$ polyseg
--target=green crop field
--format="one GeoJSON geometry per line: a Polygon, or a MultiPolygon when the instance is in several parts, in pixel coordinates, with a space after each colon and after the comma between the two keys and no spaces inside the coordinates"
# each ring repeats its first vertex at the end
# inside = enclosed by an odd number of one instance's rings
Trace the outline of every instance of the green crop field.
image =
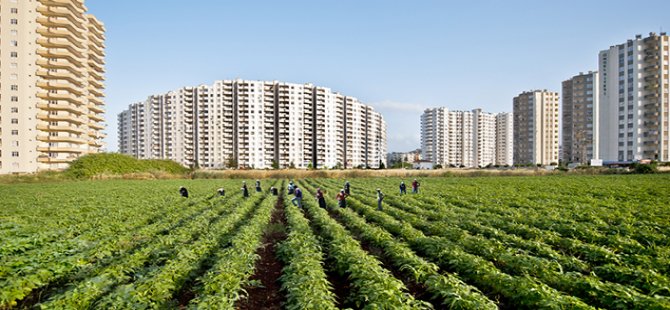
{"type": "Polygon", "coordinates": [[[338,208],[334,197],[344,183],[343,179],[295,179],[304,192],[304,210],[293,206],[285,190],[288,180],[262,180],[263,192],[256,193],[253,180],[248,180],[250,198],[241,197],[241,180],[168,180],[146,181],[112,180],[0,185],[0,309],[261,309],[334,309],[338,308],[393,309],[670,309],[670,174],[648,175],[487,177],[422,178],[419,194],[411,194],[410,179],[405,179],[409,195],[398,194],[399,177],[350,179],[352,187],[346,208],[338,208]],[[313,195],[318,186],[326,191],[328,210],[319,208],[313,195]],[[385,193],[382,210],[377,210],[376,187],[385,193]],[[178,187],[187,186],[190,198],[179,197],[178,187]],[[274,184],[284,195],[272,196],[267,189],[274,184]],[[223,198],[215,192],[220,186],[227,190],[223,198]]]}

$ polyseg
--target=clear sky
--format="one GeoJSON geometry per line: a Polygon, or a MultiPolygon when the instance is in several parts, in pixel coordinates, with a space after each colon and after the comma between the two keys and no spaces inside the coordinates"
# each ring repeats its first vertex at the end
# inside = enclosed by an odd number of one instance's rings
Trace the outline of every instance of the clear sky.
{"type": "Polygon", "coordinates": [[[597,70],[597,52],[641,34],[670,30],[670,1],[587,1],[492,1],[365,1],[361,0],[313,1],[274,0],[270,1],[176,0],[86,0],[85,5],[106,25],[106,66],[107,142],[109,151],[117,151],[117,115],[131,103],[143,101],[148,95],[162,93],[182,87],[209,84],[221,79],[276,80],[297,83],[311,82],[357,98],[381,111],[388,124],[389,151],[407,151],[420,147],[420,116],[424,108],[445,106],[451,109],[468,110],[479,108],[489,112],[512,112],[512,98],[524,90],[545,89],[560,92],[561,82],[582,71],[597,70]]]}

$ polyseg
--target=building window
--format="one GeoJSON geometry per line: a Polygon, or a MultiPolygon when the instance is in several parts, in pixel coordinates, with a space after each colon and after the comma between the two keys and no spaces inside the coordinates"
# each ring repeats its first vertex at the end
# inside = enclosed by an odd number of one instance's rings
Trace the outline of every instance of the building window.
{"type": "Polygon", "coordinates": [[[11,96],[11,102],[18,102],[19,100],[18,101],[18,96],[11,96]]]}
{"type": "Polygon", "coordinates": [[[16,19],[11,19],[10,22],[10,24],[15,25],[19,24],[18,23],[18,20],[16,19]]]}
{"type": "Polygon", "coordinates": [[[11,13],[16,14],[18,13],[18,8],[11,8],[10,11],[11,13]]]}
{"type": "Polygon", "coordinates": [[[11,46],[17,47],[18,45],[18,41],[14,40],[11,40],[10,42],[11,46]]]}
{"type": "Polygon", "coordinates": [[[18,130],[12,130],[11,133],[11,135],[18,135],[18,130]]]}
{"type": "Polygon", "coordinates": [[[11,85],[10,88],[12,91],[18,91],[18,85],[11,85]]]}
{"type": "Polygon", "coordinates": [[[12,143],[11,143],[13,147],[18,147],[19,145],[19,141],[12,141],[12,143]]]}
{"type": "Polygon", "coordinates": [[[18,53],[16,52],[11,52],[10,55],[10,57],[15,58],[19,57],[18,56],[18,53]]]}
{"type": "Polygon", "coordinates": [[[11,107],[11,113],[18,113],[18,107],[11,107]]]}
{"type": "Polygon", "coordinates": [[[16,118],[12,118],[11,120],[11,124],[18,124],[18,119],[16,118]]]}
{"type": "Polygon", "coordinates": [[[17,36],[18,35],[18,31],[16,30],[10,30],[10,34],[14,36],[17,36]]]}
{"type": "Polygon", "coordinates": [[[17,151],[13,151],[12,153],[12,157],[19,157],[19,152],[17,151]]]}
{"type": "Polygon", "coordinates": [[[15,69],[18,68],[18,63],[12,62],[11,64],[10,62],[10,67],[11,69],[15,69]]]}

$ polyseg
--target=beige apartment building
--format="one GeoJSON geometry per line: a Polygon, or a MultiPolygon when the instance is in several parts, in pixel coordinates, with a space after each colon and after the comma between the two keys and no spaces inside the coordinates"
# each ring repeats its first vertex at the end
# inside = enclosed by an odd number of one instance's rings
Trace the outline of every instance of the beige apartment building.
{"type": "Polygon", "coordinates": [[[598,159],[599,123],[598,110],[599,106],[598,102],[599,98],[598,93],[599,78],[597,72],[588,72],[577,75],[562,83],[562,152],[561,157],[564,162],[569,163],[589,163],[591,159],[598,159]]]}
{"type": "Polygon", "coordinates": [[[513,145],[514,153],[513,158],[514,164],[540,164],[544,165],[557,164],[559,160],[559,97],[558,93],[545,90],[532,90],[534,91],[523,92],[518,96],[513,98],[513,145]]]}
{"type": "Polygon", "coordinates": [[[503,166],[513,166],[513,113],[498,113],[496,116],[496,165],[503,166]]]}
{"type": "Polygon", "coordinates": [[[490,165],[507,165],[505,161],[498,161],[498,153],[507,154],[511,149],[512,145],[497,141],[506,141],[504,137],[498,138],[498,133],[506,133],[505,129],[497,130],[498,116],[507,114],[497,114],[484,112],[480,109],[469,111],[451,111],[446,108],[432,108],[425,110],[421,118],[422,154],[423,159],[431,162],[436,165],[460,167],[484,167],[490,165]]]}
{"type": "Polygon", "coordinates": [[[53,170],[66,168],[70,162],[82,155],[97,152],[103,147],[104,112],[103,89],[105,28],[101,22],[88,13],[82,0],[0,0],[0,174],[15,173],[31,173],[43,170],[53,170]]]}
{"type": "Polygon", "coordinates": [[[344,168],[365,167],[378,168],[380,163],[386,162],[386,124],[382,116],[371,107],[361,103],[355,98],[336,93],[327,88],[306,84],[298,84],[272,81],[220,80],[210,86],[186,87],[163,94],[150,96],[147,100],[130,105],[128,109],[119,114],[119,152],[143,159],[172,159],[186,166],[215,169],[228,168],[251,168],[262,169],[275,167],[318,168],[340,167],[344,168]]]}
{"type": "Polygon", "coordinates": [[[599,146],[600,158],[606,161],[630,161],[646,159],[662,161],[670,161],[670,136],[669,113],[670,109],[669,96],[670,87],[669,66],[669,35],[651,33],[645,39],[640,35],[621,44],[613,46],[599,53],[599,77],[600,81],[599,94],[599,146]]]}

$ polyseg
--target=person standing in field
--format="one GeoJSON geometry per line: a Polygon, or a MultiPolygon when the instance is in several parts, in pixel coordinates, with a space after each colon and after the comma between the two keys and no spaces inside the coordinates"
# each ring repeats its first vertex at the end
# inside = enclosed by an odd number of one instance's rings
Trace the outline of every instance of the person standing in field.
{"type": "Polygon", "coordinates": [[[278,192],[277,187],[276,189],[273,185],[270,189],[271,192],[273,196],[278,196],[278,192]]]}
{"type": "Polygon", "coordinates": [[[381,211],[382,209],[382,202],[384,198],[384,194],[382,193],[380,188],[377,188],[377,200],[378,206],[377,210],[381,211]]]}
{"type": "Polygon", "coordinates": [[[262,191],[261,188],[261,184],[260,180],[256,180],[256,188],[255,186],[256,192],[260,192],[262,191]]]}
{"type": "Polygon", "coordinates": [[[324,194],[321,189],[322,188],[317,188],[315,196],[318,201],[319,207],[326,209],[326,203],[325,199],[324,194]]]}
{"type": "Polygon", "coordinates": [[[412,183],[412,193],[417,194],[419,192],[419,188],[420,184],[417,180],[418,179],[414,179],[412,183]]]}
{"type": "Polygon", "coordinates": [[[344,188],[345,193],[348,197],[350,194],[350,185],[349,181],[345,181],[344,188]]]}
{"type": "Polygon", "coordinates": [[[243,197],[245,198],[248,198],[249,197],[249,193],[246,183],[246,181],[243,181],[243,185],[241,189],[243,193],[243,197]]]}
{"type": "Polygon", "coordinates": [[[295,186],[294,189],[294,193],[295,197],[292,200],[292,204],[302,209],[302,199],[303,197],[301,189],[298,188],[298,186],[295,186]]]}
{"type": "Polygon", "coordinates": [[[345,191],[345,189],[343,189],[337,194],[336,198],[338,201],[338,206],[342,208],[345,208],[346,206],[346,197],[348,196],[345,191]]]}
{"type": "Polygon", "coordinates": [[[220,196],[225,196],[225,189],[223,188],[219,188],[217,191],[220,196]]]}
{"type": "Polygon", "coordinates": [[[406,194],[406,186],[404,182],[405,181],[401,181],[399,188],[400,192],[400,195],[406,194]]]}
{"type": "Polygon", "coordinates": [[[181,186],[179,190],[180,195],[183,197],[188,198],[189,196],[188,191],[185,187],[181,186]]]}

